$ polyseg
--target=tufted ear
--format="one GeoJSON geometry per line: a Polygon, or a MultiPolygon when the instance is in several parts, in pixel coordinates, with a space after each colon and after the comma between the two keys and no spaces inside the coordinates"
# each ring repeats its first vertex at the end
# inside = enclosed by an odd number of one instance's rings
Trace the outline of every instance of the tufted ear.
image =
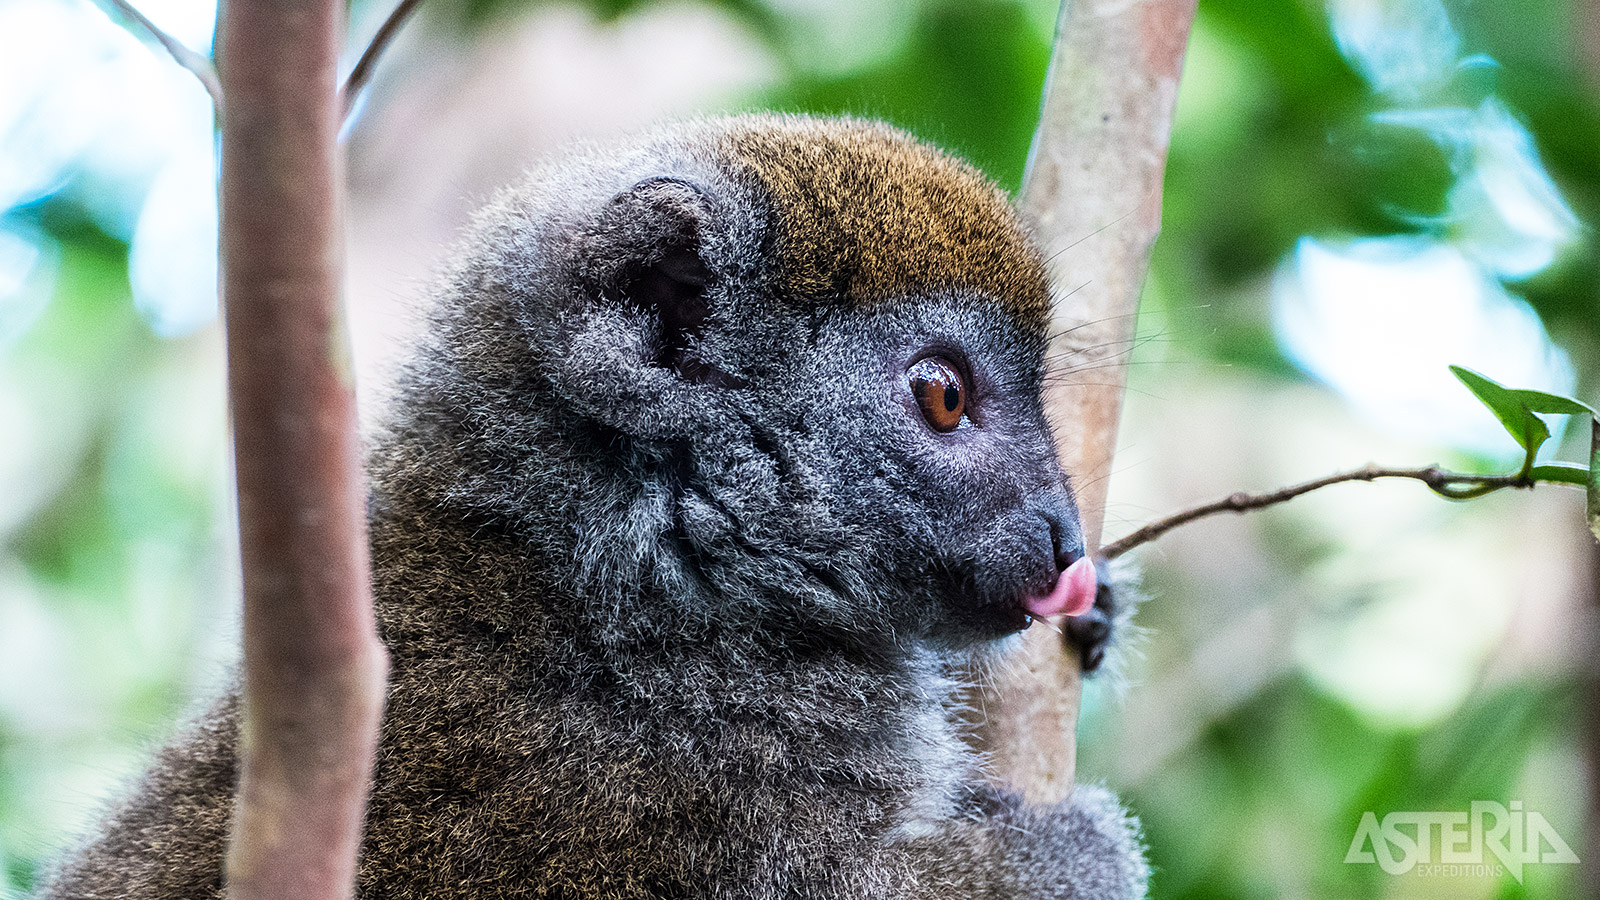
{"type": "Polygon", "coordinates": [[[685,179],[662,176],[646,179],[612,198],[602,211],[586,248],[591,271],[599,277],[598,294],[608,299],[620,299],[645,317],[649,332],[644,336],[650,364],[673,371],[691,381],[715,380],[716,372],[694,357],[691,348],[710,314],[709,290],[714,276],[706,258],[708,241],[717,222],[714,199],[701,187],[685,179]]]}

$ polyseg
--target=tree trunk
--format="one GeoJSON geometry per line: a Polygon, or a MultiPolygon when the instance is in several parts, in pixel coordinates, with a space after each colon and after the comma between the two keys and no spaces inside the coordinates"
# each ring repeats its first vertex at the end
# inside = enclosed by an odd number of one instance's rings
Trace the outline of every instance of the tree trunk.
{"type": "MultiPolygon", "coordinates": [[[[1073,477],[1087,546],[1093,550],[1099,542],[1129,352],[1132,347],[1138,299],[1160,221],[1161,184],[1180,72],[1197,0],[1067,0],[1063,3],[1041,112],[1020,202],[1050,263],[1056,311],[1045,397],[1064,467],[1073,477]]],[[[1075,758],[1075,729],[1081,690],[1078,664],[1053,630],[1035,627],[1026,632],[1016,665],[989,690],[980,708],[988,710],[980,740],[992,756],[996,774],[1038,801],[1060,800],[1071,791],[1075,758]]]]}
{"type": "Polygon", "coordinates": [[[376,636],[370,595],[364,490],[350,365],[340,303],[344,224],[336,68],[345,5],[338,0],[231,0],[223,6],[218,53],[223,96],[221,213],[223,289],[244,585],[244,712],[239,751],[239,787],[226,871],[228,894],[240,900],[332,900],[353,895],[355,861],[382,706],[386,659],[376,636]]]}

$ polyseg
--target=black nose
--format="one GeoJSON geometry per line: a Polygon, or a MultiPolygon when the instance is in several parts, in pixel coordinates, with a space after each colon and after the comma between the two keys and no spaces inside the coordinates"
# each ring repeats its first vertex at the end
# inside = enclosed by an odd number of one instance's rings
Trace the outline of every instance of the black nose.
{"type": "Polygon", "coordinates": [[[1075,506],[1070,499],[1061,499],[1040,510],[1050,528],[1053,552],[1058,570],[1063,571],[1083,556],[1084,550],[1081,528],[1075,506]]]}

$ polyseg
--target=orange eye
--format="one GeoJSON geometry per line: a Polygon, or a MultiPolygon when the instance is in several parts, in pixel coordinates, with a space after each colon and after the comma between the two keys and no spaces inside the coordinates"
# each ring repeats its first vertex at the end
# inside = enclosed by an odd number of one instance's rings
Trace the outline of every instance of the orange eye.
{"type": "Polygon", "coordinates": [[[939,357],[926,357],[913,364],[908,373],[909,384],[927,422],[937,432],[950,432],[957,428],[965,411],[967,389],[962,374],[952,362],[939,357]]]}

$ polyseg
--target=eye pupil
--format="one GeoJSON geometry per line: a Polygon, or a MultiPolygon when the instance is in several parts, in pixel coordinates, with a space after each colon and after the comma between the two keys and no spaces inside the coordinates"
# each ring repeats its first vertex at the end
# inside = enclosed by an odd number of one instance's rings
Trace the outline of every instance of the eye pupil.
{"type": "Polygon", "coordinates": [[[928,425],[938,432],[952,432],[958,427],[965,413],[967,385],[961,370],[951,361],[943,357],[929,356],[915,362],[908,373],[909,385],[928,425]]]}

